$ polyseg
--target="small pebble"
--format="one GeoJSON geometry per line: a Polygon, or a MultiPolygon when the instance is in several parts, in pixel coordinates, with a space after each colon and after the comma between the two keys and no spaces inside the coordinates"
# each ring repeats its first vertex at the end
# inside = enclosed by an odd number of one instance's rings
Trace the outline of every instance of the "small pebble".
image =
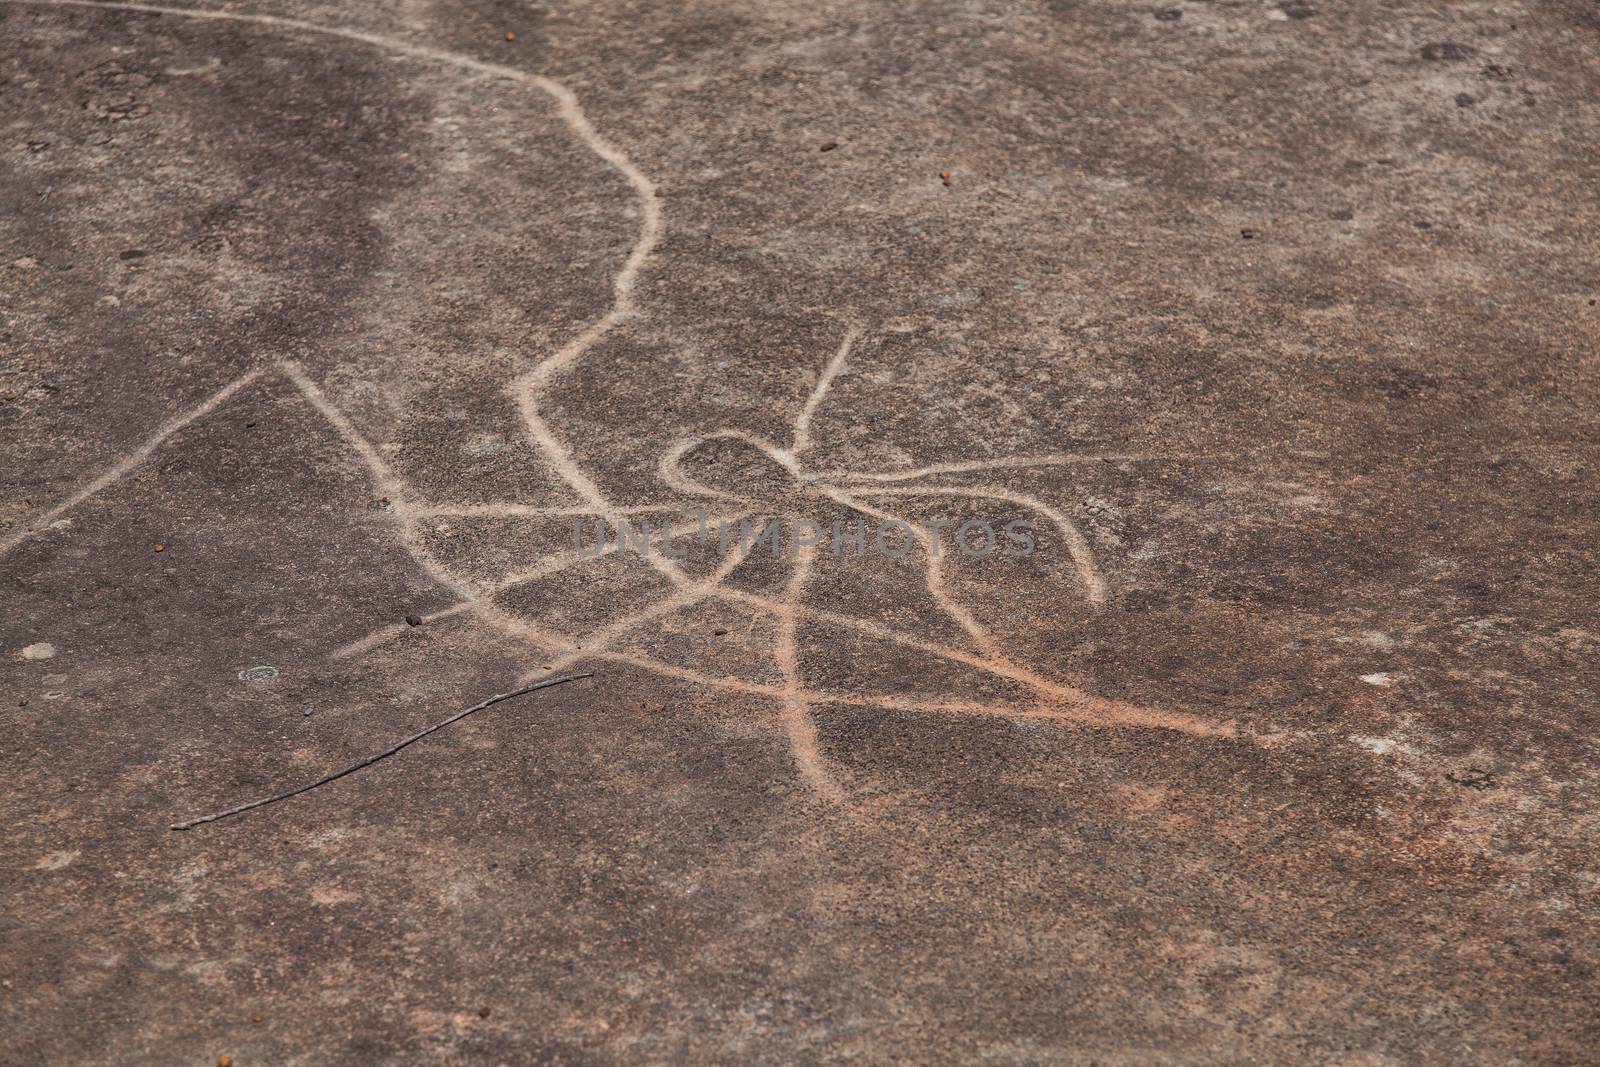
{"type": "Polygon", "coordinates": [[[230,1055],[223,1054],[218,1056],[217,1061],[217,1067],[232,1067],[232,1059],[230,1055]]]}
{"type": "Polygon", "coordinates": [[[945,187],[950,187],[951,183],[949,171],[941,170],[938,175],[942,183],[945,187]]]}
{"type": "Polygon", "coordinates": [[[251,1014],[250,1019],[252,1023],[260,1023],[263,1018],[262,1013],[256,1012],[251,1014]]]}
{"type": "Polygon", "coordinates": [[[310,717],[313,713],[313,709],[310,707],[305,707],[302,712],[303,717],[310,717]]]}
{"type": "Polygon", "coordinates": [[[834,141],[827,141],[818,148],[819,152],[827,152],[835,150],[838,146],[838,143],[834,141]]]}
{"type": "Polygon", "coordinates": [[[156,543],[153,547],[153,551],[156,553],[160,553],[164,552],[166,546],[162,543],[156,543]]]}
{"type": "Polygon", "coordinates": [[[1423,60],[1433,62],[1458,62],[1470,59],[1478,55],[1478,50],[1474,47],[1453,42],[1435,42],[1423,46],[1420,51],[1420,55],[1423,60]]]}
{"type": "Polygon", "coordinates": [[[423,619],[415,614],[407,614],[404,619],[408,626],[415,627],[423,625],[423,619]]]}
{"type": "Polygon", "coordinates": [[[504,41],[511,42],[515,40],[515,33],[511,32],[504,33],[504,41]]]}
{"type": "Polygon", "coordinates": [[[1241,239],[1250,240],[1255,238],[1259,235],[1257,229],[1245,227],[1240,229],[1240,235],[1241,239]]]}
{"type": "Polygon", "coordinates": [[[479,1007],[478,1014],[480,1018],[488,1018],[491,1013],[491,1009],[487,1006],[479,1007]]]}
{"type": "Polygon", "coordinates": [[[1493,772],[1477,767],[1469,767],[1463,773],[1447,772],[1444,777],[1449,781],[1457,785],[1476,790],[1484,790],[1496,788],[1498,784],[1497,777],[1493,772]]]}
{"type": "Polygon", "coordinates": [[[714,636],[724,636],[729,632],[725,629],[716,629],[712,632],[714,636]]]}

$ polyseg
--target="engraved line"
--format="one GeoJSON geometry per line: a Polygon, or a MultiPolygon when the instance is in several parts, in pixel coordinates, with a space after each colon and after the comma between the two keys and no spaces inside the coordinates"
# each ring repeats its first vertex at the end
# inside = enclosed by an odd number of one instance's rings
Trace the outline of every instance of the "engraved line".
{"type": "Polygon", "coordinates": [[[200,403],[164,423],[146,440],[84,486],[40,516],[24,524],[0,542],[0,556],[4,556],[27,539],[46,528],[64,513],[125,477],[144,462],[171,436],[195,420],[213,411],[245,386],[259,379],[264,372],[256,368],[234,379],[200,403]]]}
{"type": "Polygon", "coordinates": [[[874,496],[948,496],[1000,500],[1034,509],[1048,518],[1055,524],[1065,540],[1079,578],[1084,586],[1086,599],[1095,604],[1103,604],[1108,596],[1108,586],[1095,561],[1092,549],[1086,537],[1066,515],[1033,496],[998,487],[984,486],[951,486],[942,485],[900,488],[870,488],[861,490],[864,494],[874,496]]]}
{"type": "MultiPolygon", "coordinates": [[[[386,626],[341,647],[329,654],[329,660],[339,660],[363,653],[403,634],[413,627],[408,623],[399,623],[386,626]]],[[[431,623],[460,614],[473,611],[477,605],[469,601],[462,601],[446,608],[419,616],[424,623],[431,623]]]]}
{"type": "Polygon", "coordinates": [[[853,326],[847,329],[839,347],[824,368],[815,386],[794,422],[791,454],[797,456],[810,445],[810,428],[812,419],[838,374],[843,370],[854,342],[860,335],[860,329],[853,326]]]}
{"type": "Polygon", "coordinates": [[[1193,456],[1126,453],[1106,453],[1102,454],[1047,454],[1036,456],[1014,456],[983,460],[959,461],[930,465],[906,470],[885,472],[828,472],[818,476],[834,482],[898,482],[934,475],[1009,469],[1026,469],[1096,462],[1154,462],[1193,459],[1193,456]]]}

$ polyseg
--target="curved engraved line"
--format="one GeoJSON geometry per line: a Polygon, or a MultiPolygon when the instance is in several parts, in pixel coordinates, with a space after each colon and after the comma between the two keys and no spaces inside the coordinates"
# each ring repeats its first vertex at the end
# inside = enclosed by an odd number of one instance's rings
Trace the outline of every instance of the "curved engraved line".
{"type": "MultiPolygon", "coordinates": [[[[535,87],[554,101],[560,118],[583,144],[624,177],[640,200],[640,233],[612,284],[612,308],[572,341],[519,378],[512,388],[531,438],[562,477],[599,513],[612,518],[614,507],[576,464],[571,454],[538,415],[537,392],[556,375],[576,362],[590,347],[633,311],[632,294],[641,266],[659,242],[664,227],[655,186],[623,152],[598,135],[572,91],[548,77],[446,51],[345,27],[327,26],[279,16],[102,0],[0,0],[6,4],[136,12],[199,20],[244,23],[346,40],[535,87]]],[[[685,584],[689,579],[668,560],[652,557],[652,563],[676,584],[685,584]]]]}
{"type": "Polygon", "coordinates": [[[799,607],[815,558],[815,545],[799,547],[798,556],[781,600],[782,607],[778,614],[778,637],[775,651],[777,663],[783,679],[782,721],[796,768],[802,779],[824,796],[837,802],[844,800],[845,794],[820,750],[818,733],[811,711],[811,701],[802,681],[799,633],[799,607]]]}
{"type": "MultiPolygon", "coordinates": [[[[816,557],[816,545],[801,545],[782,599],[783,609],[779,616],[776,657],[784,683],[782,719],[796,768],[802,779],[821,794],[837,802],[845,801],[845,793],[819,746],[819,735],[803,680],[799,633],[800,609],[816,557]]],[[[804,472],[797,458],[810,446],[810,423],[838,374],[842,372],[860,330],[855,325],[847,328],[835,353],[822,370],[817,381],[793,423],[790,449],[779,458],[791,475],[804,481],[804,472]]]]}
{"type": "MultiPolygon", "coordinates": [[[[573,93],[555,80],[518,69],[346,27],[327,26],[279,16],[99,0],[0,0],[6,4],[135,12],[207,21],[244,23],[352,41],[397,53],[533,86],[555,101],[560,117],[585,146],[620,173],[639,196],[641,215],[640,233],[612,284],[613,304],[607,314],[584,330],[578,337],[520,378],[514,388],[531,438],[567,482],[601,515],[615,519],[615,508],[577,466],[570,453],[537,414],[537,390],[570,365],[633,310],[632,293],[638,273],[662,234],[661,210],[653,183],[619,150],[596,132],[573,93]]],[[[395,502],[401,542],[428,576],[460,594],[485,620],[542,644],[548,635],[486,602],[439,563],[420,542],[415,531],[416,516],[404,488],[368,441],[297,364],[288,361],[280,365],[297,387],[361,456],[377,485],[395,502]]],[[[647,558],[678,586],[690,581],[670,560],[654,555],[647,558]]],[[[247,375],[212,400],[211,407],[249,379],[247,375]]],[[[159,444],[165,434],[157,434],[145,454],[159,444]]],[[[97,482],[81,495],[86,496],[100,488],[97,482]]],[[[110,480],[122,476],[114,469],[110,480]]]]}
{"type": "MultiPolygon", "coordinates": [[[[572,550],[556,553],[533,567],[507,574],[481,590],[482,595],[491,597],[510,587],[550,575],[597,556],[572,550]]],[[[337,660],[366,652],[403,634],[411,628],[409,624],[393,624],[382,627],[335,650],[327,658],[337,660]]],[[[434,622],[475,608],[475,602],[463,600],[446,608],[420,616],[424,622],[434,622]]],[[[699,520],[665,528],[664,541],[700,531],[699,520]]],[[[722,515],[707,515],[705,522],[736,521],[750,516],[749,510],[722,515]]],[[[605,546],[600,555],[610,555],[622,551],[621,540],[605,546]]],[[[420,517],[433,517],[443,513],[435,509],[415,509],[420,517]]],[[[682,509],[668,506],[640,510],[681,513],[682,509]]],[[[594,514],[586,509],[571,513],[577,515],[594,514]]]]}
{"type": "MultiPolygon", "coordinates": [[[[1017,712],[1025,717],[1166,729],[1199,736],[1236,737],[1232,724],[1217,724],[1178,713],[1164,712],[1088,695],[1076,688],[1056,683],[1018,665],[990,660],[905,635],[883,625],[723,586],[721,581],[744,556],[733,553],[716,574],[609,625],[587,640],[575,639],[536,626],[468,594],[479,617],[537,646],[564,652],[549,669],[562,669],[588,657],[631,663],[666,676],[771,697],[782,702],[845,703],[894,708],[940,710],[937,703],[882,696],[857,698],[747,682],[741,679],[720,678],[633,654],[612,651],[604,645],[643,620],[687,607],[709,596],[757,606],[779,615],[792,609],[799,617],[832,623],[1030,685],[1045,697],[1041,707],[1017,712]],[[597,639],[602,639],[601,647],[583,647],[597,639]]],[[[392,486],[392,476],[373,448],[295,364],[285,364],[286,373],[365,460],[378,487],[392,486]]],[[[402,540],[422,568],[443,584],[459,587],[453,575],[443,571],[423,548],[403,535],[402,540]]],[[[995,703],[993,714],[1009,714],[1014,710],[995,703]]],[[[957,704],[946,702],[948,710],[957,710],[957,704]]]]}
{"type": "Polygon", "coordinates": [[[668,487],[692,495],[743,503],[755,503],[753,498],[712,488],[697,481],[682,471],[681,462],[685,456],[707,442],[721,437],[738,436],[730,431],[677,442],[663,454],[658,464],[658,475],[668,487]]]}
{"type": "Polygon", "coordinates": [[[746,444],[761,452],[778,464],[798,482],[804,483],[809,480],[794,453],[752,433],[736,429],[722,429],[678,441],[663,454],[658,464],[658,475],[668,487],[685,493],[745,503],[755,503],[754,498],[713,488],[693,478],[682,470],[681,463],[685,457],[703,445],[720,440],[735,440],[746,444]]]}
{"type": "Polygon", "coordinates": [[[924,587],[938,606],[966,632],[992,662],[1009,663],[985,628],[948,593],[944,585],[943,554],[940,545],[921,527],[896,514],[875,508],[835,486],[819,483],[817,487],[825,495],[844,506],[884,522],[896,522],[908,529],[925,554],[924,587]]]}
{"type": "MultiPolygon", "coordinates": [[[[1160,712],[1096,698],[1015,665],[1001,652],[985,629],[945,588],[943,564],[928,533],[898,515],[870,506],[838,485],[819,481],[801,463],[797,454],[809,442],[805,429],[843,365],[854,337],[853,331],[832,358],[796,421],[796,449],[784,449],[755,434],[735,429],[719,430],[677,442],[661,459],[660,475],[671,488],[687,493],[744,501],[750,499],[707,486],[682,472],[682,459],[702,444],[716,440],[737,440],[757,449],[782,467],[800,483],[861,514],[905,524],[926,554],[925,584],[933,600],[972,637],[985,656],[969,656],[952,649],[907,637],[885,627],[873,630],[875,636],[917,648],[1032,687],[1043,697],[1079,708],[1099,707],[1105,721],[1145,722],[1196,733],[1232,732],[1192,717],[1160,712]]],[[[1056,524],[1066,542],[1090,603],[1104,603],[1107,589],[1084,537],[1064,515],[1035,498],[1001,489],[952,487],[916,488],[879,488],[868,485],[856,490],[866,495],[984,495],[1033,507],[1056,524]]],[[[728,599],[756,598],[791,626],[802,617],[827,617],[799,602],[803,579],[779,599],[720,589],[718,594],[728,599]]],[[[790,674],[798,671],[798,648],[784,672],[792,692],[800,687],[790,674]]],[[[830,620],[864,630],[868,624],[839,615],[830,620]]],[[[795,709],[787,712],[791,722],[799,720],[795,709]]]]}
{"type": "MultiPolygon", "coordinates": [[[[606,517],[592,507],[579,505],[565,506],[528,505],[502,502],[469,504],[421,504],[411,506],[414,513],[422,518],[445,517],[490,518],[567,518],[606,517]]],[[[610,509],[610,514],[620,516],[666,514],[681,515],[686,511],[683,505],[677,503],[618,506],[610,509]]]]}
{"type": "MultiPolygon", "coordinates": [[[[812,481],[792,451],[778,447],[765,439],[745,431],[728,429],[716,431],[676,443],[662,458],[659,473],[668,486],[681,492],[701,494],[716,499],[726,499],[748,502],[749,498],[709,487],[685,474],[680,467],[682,458],[701,445],[714,440],[738,440],[757,449],[779,464],[802,485],[809,484],[811,488],[846,508],[876,519],[902,523],[926,555],[925,585],[930,595],[943,611],[957,623],[991,659],[1003,661],[1004,657],[980,623],[945,592],[941,554],[926,531],[898,516],[867,504],[834,485],[812,481]]],[[[797,433],[796,437],[804,442],[804,435],[797,433]]],[[[808,404],[807,414],[815,406],[808,404]]]]}
{"type": "MultiPolygon", "coordinates": [[[[642,202],[639,237],[612,283],[613,305],[606,315],[513,383],[511,389],[532,440],[562,477],[599,514],[615,522],[621,514],[577,464],[575,458],[542,418],[538,404],[540,392],[634,310],[632,294],[639,269],[659,241],[663,227],[655,185],[621,152],[597,134],[571,92],[549,78],[347,28],[330,27],[274,16],[92,0],[0,0],[50,6],[133,11],[205,20],[241,22],[347,39],[533,85],[555,99],[562,118],[583,143],[624,176],[642,202]]],[[[285,361],[280,368],[365,462],[376,486],[395,503],[402,545],[430,577],[463,595],[463,601],[486,621],[538,643],[576,645],[503,612],[440,564],[417,537],[416,522],[425,512],[412,504],[404,487],[373,446],[296,362],[285,361]]],[[[682,591],[618,622],[611,627],[619,634],[658,614],[680,609],[712,593],[743,556],[734,552],[709,580],[692,583],[670,559],[647,553],[647,559],[682,591]]],[[[167,426],[125,465],[135,466],[177,428],[221,403],[260,372],[251,372],[176,423],[167,426]]],[[[45,517],[45,521],[103,487],[98,481],[45,517]]],[[[792,683],[783,693],[784,706],[792,713],[794,700],[792,683]]],[[[103,477],[107,485],[127,472],[120,466],[103,477]]],[[[370,645],[365,638],[340,651],[348,654],[370,645]]],[[[585,651],[575,647],[563,661],[580,659],[585,651]]],[[[820,785],[815,770],[805,777],[820,785]]],[[[802,753],[797,753],[804,774],[807,767],[802,753]]],[[[611,629],[589,640],[605,639],[611,629]]],[[[848,350],[848,336],[841,356],[848,350]]]]}
{"type": "MultiPolygon", "coordinates": [[[[1066,720],[1155,727],[1201,736],[1236,736],[1232,724],[1216,724],[1178,713],[1161,712],[1090,695],[1049,680],[1015,664],[993,661],[908,636],[883,625],[721,585],[722,579],[743,556],[742,548],[710,579],[681,588],[677,593],[613,623],[607,632],[624,633],[634,622],[692,605],[707,596],[757,606],[778,615],[791,610],[801,617],[832,623],[1030,685],[1044,695],[1046,716],[1066,720]]],[[[722,679],[641,657],[583,646],[585,642],[543,629],[502,610],[467,588],[462,597],[472,603],[478,617],[538,647],[557,649],[565,653],[550,669],[563,669],[587,657],[632,662],[666,676],[788,700],[832,700],[834,696],[778,687],[763,687],[737,679],[722,679]]],[[[392,488],[392,474],[354,426],[295,364],[284,364],[287,375],[367,463],[376,486],[392,488]]],[[[413,538],[411,521],[403,519],[400,540],[417,562],[432,578],[452,588],[464,588],[413,538]]],[[[871,698],[864,703],[888,707],[903,706],[894,698],[871,698]]],[[[905,702],[907,709],[920,702],[905,702]]],[[[842,697],[835,702],[854,702],[842,697]]]]}
{"type": "MultiPolygon", "coordinates": [[[[1039,719],[1064,724],[1160,729],[1199,737],[1236,738],[1240,734],[1231,722],[1215,723],[1185,715],[1098,698],[1044,700],[1028,706],[996,701],[927,700],[892,694],[841,693],[758,683],[734,676],[720,676],[665,662],[645,654],[607,647],[575,649],[568,645],[569,651],[542,671],[527,673],[521,681],[531,680],[547,672],[562,670],[588,658],[627,664],[667,677],[712,688],[745,693],[778,700],[796,699],[810,706],[834,704],[885,708],[902,711],[984,715],[994,717],[1039,719]]],[[[702,597],[685,595],[680,591],[670,606],[655,605],[645,611],[651,618],[690,605],[702,597]]]]}
{"type": "Polygon", "coordinates": [[[853,325],[847,328],[838,349],[820,373],[818,380],[804,405],[794,421],[791,449],[791,454],[797,456],[809,446],[811,420],[829,391],[834,380],[843,370],[855,341],[860,337],[862,330],[857,326],[853,325]]]}
{"type": "MultiPolygon", "coordinates": [[[[531,567],[507,573],[495,581],[483,587],[482,592],[490,596],[496,595],[511,587],[554,574],[571,566],[585,561],[624,553],[621,538],[602,547],[600,552],[584,552],[573,549],[553,554],[531,567]]],[[[659,552],[663,546],[673,540],[701,530],[701,520],[697,519],[653,531],[650,535],[658,539],[649,542],[649,547],[653,547],[659,552]]],[[[749,516],[752,509],[705,516],[704,523],[739,521],[749,516]]]]}
{"type": "Polygon", "coordinates": [[[1080,581],[1084,585],[1086,599],[1095,604],[1104,604],[1108,596],[1108,584],[1096,564],[1092,549],[1084,535],[1066,515],[1033,496],[999,487],[934,485],[913,487],[879,487],[863,488],[857,491],[870,496],[944,496],[999,500],[1033,509],[1046,516],[1058,529],[1066,543],[1080,581]]]}

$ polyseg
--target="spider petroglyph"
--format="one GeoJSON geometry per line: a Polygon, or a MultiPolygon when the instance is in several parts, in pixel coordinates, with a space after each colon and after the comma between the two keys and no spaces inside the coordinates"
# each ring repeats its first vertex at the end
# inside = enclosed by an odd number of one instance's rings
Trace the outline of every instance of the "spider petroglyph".
{"type": "MultiPolygon", "coordinates": [[[[981,501],[1025,509],[1053,528],[1084,603],[1104,604],[1109,590],[1086,537],[1067,515],[1035,496],[1001,485],[940,480],[1098,460],[1103,457],[1052,453],[981,458],[884,471],[816,464],[813,425],[863,333],[848,325],[791,422],[789,441],[778,443],[736,427],[680,438],[661,455],[656,473],[672,498],[653,505],[613,500],[546,414],[545,397],[610,331],[639,314],[634,287],[665,232],[656,185],[621,150],[598,135],[571,90],[540,75],[374,34],[265,15],[83,0],[0,0],[4,2],[156,12],[182,18],[245,23],[280,32],[331,37],[530,88],[549,101],[572,135],[623,178],[637,202],[639,233],[611,284],[610,309],[560,348],[506,384],[525,434],[545,465],[570,491],[576,503],[547,506],[520,502],[456,505],[425,498],[399,475],[308,368],[290,359],[255,368],[171,421],[59,504],[21,526],[0,544],[3,554],[143,463],[182,427],[209,414],[269,375],[282,375],[326,420],[367,471],[374,490],[390,501],[395,534],[419,569],[459,597],[455,604],[426,616],[426,622],[466,615],[528,643],[545,661],[540,673],[590,661],[622,663],[711,689],[749,694],[770,701],[801,779],[824,798],[845,799],[848,791],[820,749],[812,709],[827,702],[905,711],[1157,728],[1204,736],[1236,736],[1233,725],[1094,696],[1016,660],[948,585],[949,560],[931,533],[896,509],[915,500],[981,501]],[[469,579],[440,557],[424,535],[424,523],[441,518],[588,517],[618,525],[631,514],[679,512],[687,505],[704,507],[715,522],[770,518],[775,501],[709,484],[689,470],[685,461],[713,442],[752,449],[783,474],[789,492],[877,522],[902,524],[914,540],[927,596],[965,641],[942,641],[818,603],[808,594],[819,562],[816,545],[799,545],[778,588],[761,591],[735,586],[728,579],[747,560],[750,545],[739,545],[706,573],[692,573],[668,554],[646,552],[641,558],[668,589],[584,632],[560,629],[506,606],[497,596],[510,587],[582,564],[584,552],[558,552],[488,583],[469,579]],[[894,691],[828,690],[807,682],[804,636],[809,626],[829,625],[956,664],[1018,687],[1024,700],[916,699],[894,691]],[[715,602],[771,616],[776,681],[754,680],[663,660],[636,641],[643,627],[715,602]]],[[[384,627],[331,653],[336,660],[360,654],[405,630],[398,625],[384,627]]],[[[663,531],[668,539],[688,532],[679,525],[663,531]]]]}

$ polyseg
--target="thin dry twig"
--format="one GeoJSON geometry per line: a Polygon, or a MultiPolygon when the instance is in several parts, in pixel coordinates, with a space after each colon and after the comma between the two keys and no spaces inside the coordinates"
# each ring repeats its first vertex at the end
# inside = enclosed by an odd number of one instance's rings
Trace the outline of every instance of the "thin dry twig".
{"type": "Polygon", "coordinates": [[[173,824],[170,830],[186,830],[198,825],[215,821],[289,798],[336,780],[394,754],[424,737],[465,717],[499,702],[540,689],[592,676],[592,671],[546,679],[510,692],[495,695],[424,729],[386,749],[310,783],[267,797],[248,802],[220,812],[173,824]]]}

